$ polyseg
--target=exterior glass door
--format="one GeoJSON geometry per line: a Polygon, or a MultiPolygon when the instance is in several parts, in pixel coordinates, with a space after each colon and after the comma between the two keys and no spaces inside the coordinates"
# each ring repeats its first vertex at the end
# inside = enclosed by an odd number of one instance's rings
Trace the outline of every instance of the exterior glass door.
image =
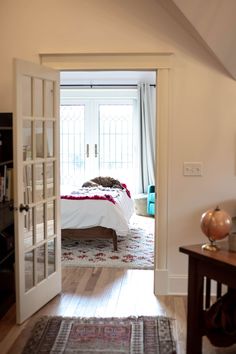
{"type": "Polygon", "coordinates": [[[135,144],[138,145],[138,139],[134,139],[135,125],[135,116],[137,119],[137,90],[131,90],[131,92],[116,90],[97,90],[61,89],[61,96],[61,186],[62,194],[70,193],[74,189],[81,186],[85,181],[98,176],[110,176],[120,180],[125,183],[132,185],[137,171],[136,161],[134,157],[135,153],[135,144]]]}

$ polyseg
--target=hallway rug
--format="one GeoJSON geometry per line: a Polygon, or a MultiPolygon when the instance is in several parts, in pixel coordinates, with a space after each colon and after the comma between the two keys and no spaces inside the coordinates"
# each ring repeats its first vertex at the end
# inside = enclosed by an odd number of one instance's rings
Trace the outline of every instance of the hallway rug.
{"type": "Polygon", "coordinates": [[[58,353],[62,353],[93,354],[98,353],[102,354],[106,353],[113,354],[126,354],[130,353],[137,354],[148,354],[152,353],[161,354],[176,354],[176,344],[172,332],[172,320],[166,317],[150,317],[142,316],[138,317],[116,318],[96,318],[54,317],[42,316],[36,323],[22,353],[25,354],[39,353],[37,354],[58,353]]]}
{"type": "Polygon", "coordinates": [[[130,229],[128,236],[118,236],[118,251],[114,251],[112,241],[104,239],[96,239],[86,240],[63,236],[62,241],[62,266],[97,267],[109,267],[131,269],[154,269],[154,218],[140,217],[135,215],[131,218],[130,229]]]}

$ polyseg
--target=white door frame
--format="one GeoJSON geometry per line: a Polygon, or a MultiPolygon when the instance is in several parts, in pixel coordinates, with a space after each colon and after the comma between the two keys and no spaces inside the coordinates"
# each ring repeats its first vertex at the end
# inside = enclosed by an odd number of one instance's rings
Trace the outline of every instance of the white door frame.
{"type": "Polygon", "coordinates": [[[59,53],[39,53],[41,64],[61,71],[66,70],[79,70],[83,71],[96,70],[149,70],[156,71],[157,77],[157,95],[156,100],[157,104],[156,115],[156,180],[158,201],[157,205],[156,212],[155,236],[155,252],[154,275],[154,290],[155,294],[168,294],[168,180],[169,176],[168,172],[169,160],[169,127],[170,83],[173,53],[167,53],[100,53],[65,54],[59,53]]]}

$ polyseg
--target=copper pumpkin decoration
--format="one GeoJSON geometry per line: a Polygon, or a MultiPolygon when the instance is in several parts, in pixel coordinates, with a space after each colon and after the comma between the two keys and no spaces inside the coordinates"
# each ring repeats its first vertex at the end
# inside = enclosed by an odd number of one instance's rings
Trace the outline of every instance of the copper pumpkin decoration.
{"type": "Polygon", "coordinates": [[[215,209],[212,209],[205,212],[201,217],[201,228],[203,232],[208,238],[210,242],[210,244],[203,245],[203,248],[209,250],[217,250],[218,248],[214,243],[215,240],[220,240],[226,237],[229,233],[231,229],[232,225],[232,220],[230,216],[226,211],[222,210],[217,206],[215,209]]]}

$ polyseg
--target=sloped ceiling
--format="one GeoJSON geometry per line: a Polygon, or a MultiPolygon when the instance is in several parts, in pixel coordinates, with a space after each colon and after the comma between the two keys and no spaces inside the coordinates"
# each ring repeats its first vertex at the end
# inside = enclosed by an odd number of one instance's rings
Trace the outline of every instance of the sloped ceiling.
{"type": "Polygon", "coordinates": [[[171,0],[172,4],[177,7],[193,27],[208,47],[215,55],[230,75],[236,80],[236,0],[171,0]]]}

